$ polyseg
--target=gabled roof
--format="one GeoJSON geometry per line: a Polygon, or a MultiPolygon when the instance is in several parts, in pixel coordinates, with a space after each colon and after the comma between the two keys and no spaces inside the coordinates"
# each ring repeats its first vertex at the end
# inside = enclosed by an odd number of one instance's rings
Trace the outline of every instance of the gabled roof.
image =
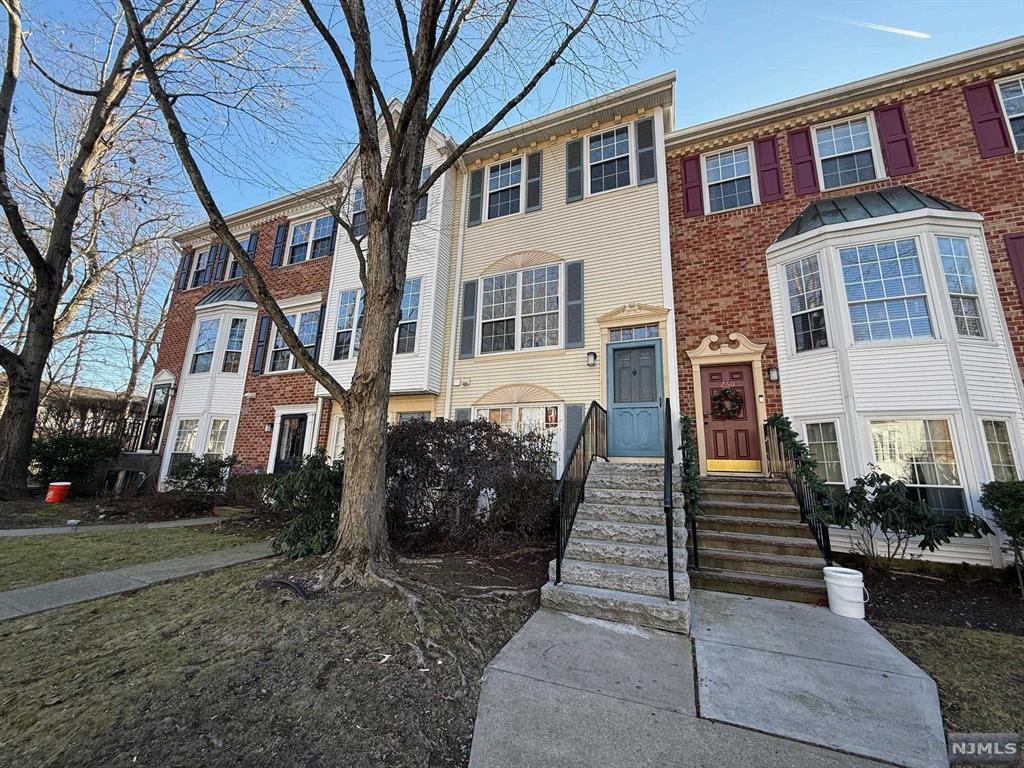
{"type": "Polygon", "coordinates": [[[196,307],[207,306],[223,302],[246,303],[256,304],[255,298],[244,284],[240,282],[236,282],[227,285],[223,285],[216,288],[196,304],[196,307]]]}
{"type": "Polygon", "coordinates": [[[965,212],[964,208],[927,194],[908,186],[898,186],[889,188],[858,193],[841,197],[817,200],[806,207],[782,233],[775,242],[781,242],[788,239],[825,226],[887,216],[908,211],[927,209],[965,212]]]}

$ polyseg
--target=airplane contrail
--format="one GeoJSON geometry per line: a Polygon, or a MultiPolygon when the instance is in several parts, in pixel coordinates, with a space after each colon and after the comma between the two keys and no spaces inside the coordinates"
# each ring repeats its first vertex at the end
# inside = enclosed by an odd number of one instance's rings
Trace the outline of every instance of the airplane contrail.
{"type": "Polygon", "coordinates": [[[838,18],[828,18],[828,20],[883,32],[895,34],[918,39],[930,39],[931,35],[927,33],[923,32],[874,23],[869,22],[838,18]]]}

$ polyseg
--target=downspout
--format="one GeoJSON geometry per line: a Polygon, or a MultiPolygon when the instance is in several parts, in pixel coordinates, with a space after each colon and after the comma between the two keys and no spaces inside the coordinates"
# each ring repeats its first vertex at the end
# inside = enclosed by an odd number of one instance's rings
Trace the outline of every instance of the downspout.
{"type": "Polygon", "coordinates": [[[458,166],[463,173],[463,190],[459,201],[460,207],[456,232],[458,239],[453,291],[453,303],[449,315],[452,320],[452,324],[449,342],[446,391],[445,398],[444,418],[452,419],[452,406],[456,340],[458,321],[460,314],[460,290],[462,279],[462,268],[465,233],[466,196],[468,188],[469,175],[464,162],[460,159],[458,166]]]}

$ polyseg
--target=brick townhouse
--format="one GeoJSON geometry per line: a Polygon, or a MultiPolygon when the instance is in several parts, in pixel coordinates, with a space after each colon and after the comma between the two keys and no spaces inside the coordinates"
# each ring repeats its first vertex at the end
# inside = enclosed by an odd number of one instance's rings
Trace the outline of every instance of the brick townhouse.
{"type": "MultiPolygon", "coordinates": [[[[663,398],[696,419],[702,473],[765,473],[760,424],[772,413],[787,414],[814,450],[826,481],[847,484],[874,464],[910,479],[920,495],[939,508],[977,511],[981,483],[1022,473],[1024,341],[1024,39],[1015,39],[707,123],[673,130],[675,77],[666,74],[491,134],[433,187],[417,214],[392,383],[391,417],[489,418],[509,427],[547,430],[562,466],[591,400],[609,408],[609,453],[632,461],[660,455],[663,398]]],[[[205,226],[178,235],[183,256],[154,378],[141,450],[162,454],[161,478],[176,455],[235,454],[241,471],[285,471],[319,444],[336,456],[345,444],[340,412],[295,364],[205,226]]],[[[344,385],[350,379],[358,349],[361,307],[357,264],[347,237],[338,237],[323,203],[336,180],[229,216],[302,338],[344,385]]],[[[969,541],[943,548],[946,559],[1000,563],[997,541],[969,541]]],[[[424,164],[435,165],[452,144],[434,134],[424,164]]],[[[361,196],[353,189],[347,213],[357,224],[361,196]]]]}
{"type": "MultiPolygon", "coordinates": [[[[977,512],[981,483],[1020,476],[1024,347],[1024,42],[1019,38],[673,132],[666,138],[670,178],[670,216],[681,407],[696,418],[703,470],[761,471],[763,458],[758,424],[774,412],[789,416],[817,456],[825,481],[847,484],[873,464],[904,478],[934,507],[977,512]],[[740,418],[728,419],[714,399],[724,390],[744,401],[740,418]]],[[[945,546],[941,555],[954,561],[1000,562],[997,542],[971,539],[945,546]]]]}

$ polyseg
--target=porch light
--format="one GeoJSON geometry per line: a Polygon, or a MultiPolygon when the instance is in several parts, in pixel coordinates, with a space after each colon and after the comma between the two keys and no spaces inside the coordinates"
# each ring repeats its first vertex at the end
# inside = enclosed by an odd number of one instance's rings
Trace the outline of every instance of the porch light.
{"type": "Polygon", "coordinates": [[[774,382],[779,382],[779,371],[777,367],[770,367],[768,370],[768,375],[769,381],[774,382]]]}
{"type": "Polygon", "coordinates": [[[587,367],[591,368],[596,367],[597,363],[597,353],[593,351],[589,351],[587,354],[587,367]]]}

